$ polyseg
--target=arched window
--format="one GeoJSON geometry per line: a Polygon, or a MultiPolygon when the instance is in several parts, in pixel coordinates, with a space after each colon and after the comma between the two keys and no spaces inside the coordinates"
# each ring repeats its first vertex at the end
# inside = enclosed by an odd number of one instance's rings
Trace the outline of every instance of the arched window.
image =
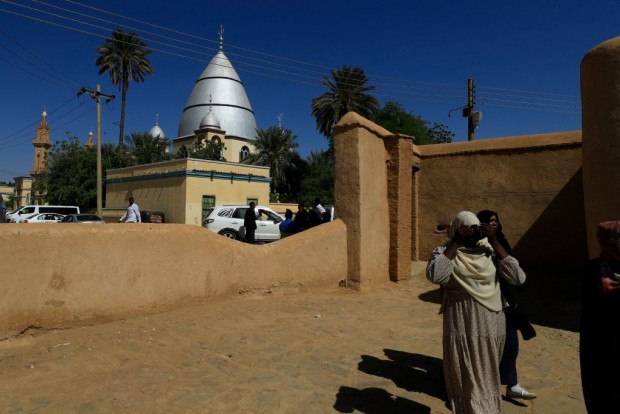
{"type": "Polygon", "coordinates": [[[216,144],[220,144],[221,142],[221,140],[219,136],[214,136],[211,138],[211,142],[216,144]]]}
{"type": "Polygon", "coordinates": [[[239,154],[239,160],[241,161],[248,157],[250,153],[249,149],[247,146],[243,146],[239,154]]]}

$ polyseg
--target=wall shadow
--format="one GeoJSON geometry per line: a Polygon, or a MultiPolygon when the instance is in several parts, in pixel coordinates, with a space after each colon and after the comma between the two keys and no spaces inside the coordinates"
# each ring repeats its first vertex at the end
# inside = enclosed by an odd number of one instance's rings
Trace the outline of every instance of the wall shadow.
{"type": "Polygon", "coordinates": [[[526,312],[531,322],[536,324],[564,330],[575,331],[579,330],[580,308],[580,275],[588,256],[583,198],[581,169],[579,169],[513,248],[513,252],[528,276],[525,285],[519,288],[519,302],[526,312]],[[550,267],[549,263],[565,263],[561,266],[550,267]]]}
{"type": "Polygon", "coordinates": [[[336,397],[336,402],[333,407],[337,411],[343,413],[351,413],[355,411],[368,414],[427,414],[431,412],[430,407],[424,405],[392,394],[381,388],[366,388],[361,390],[345,386],[341,386],[336,397]]]}
{"type": "MultiPolygon", "coordinates": [[[[368,355],[362,355],[357,368],[362,372],[391,380],[398,387],[407,391],[423,393],[447,402],[442,363],[441,359],[424,355],[389,349],[383,349],[387,360],[368,355]]],[[[354,388],[341,386],[337,395],[334,408],[340,412],[350,412],[357,410],[366,413],[430,413],[430,408],[423,404],[393,395],[387,391],[379,388],[368,388],[360,390],[354,388]]]]}

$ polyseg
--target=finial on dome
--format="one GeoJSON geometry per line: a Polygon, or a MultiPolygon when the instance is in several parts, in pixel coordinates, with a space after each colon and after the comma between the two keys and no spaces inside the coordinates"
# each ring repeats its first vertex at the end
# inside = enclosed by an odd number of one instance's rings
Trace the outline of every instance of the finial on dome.
{"type": "Polygon", "coordinates": [[[156,113],[155,118],[155,125],[158,125],[158,113],[156,113]]]}
{"type": "Polygon", "coordinates": [[[278,118],[278,127],[281,131],[283,128],[283,115],[284,114],[280,113],[277,118],[278,118]]]}
{"type": "Polygon", "coordinates": [[[224,32],[223,25],[221,25],[220,28],[219,33],[218,31],[219,37],[219,49],[222,50],[223,50],[223,36],[224,32]]]}

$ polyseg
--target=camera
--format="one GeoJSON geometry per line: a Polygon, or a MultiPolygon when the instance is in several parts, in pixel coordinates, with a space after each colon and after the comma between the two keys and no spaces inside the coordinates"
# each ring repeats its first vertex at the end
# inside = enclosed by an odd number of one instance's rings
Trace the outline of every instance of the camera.
{"type": "Polygon", "coordinates": [[[477,242],[483,239],[486,236],[483,236],[482,232],[479,226],[475,225],[473,225],[472,227],[471,225],[472,233],[471,238],[475,241],[477,242]]]}

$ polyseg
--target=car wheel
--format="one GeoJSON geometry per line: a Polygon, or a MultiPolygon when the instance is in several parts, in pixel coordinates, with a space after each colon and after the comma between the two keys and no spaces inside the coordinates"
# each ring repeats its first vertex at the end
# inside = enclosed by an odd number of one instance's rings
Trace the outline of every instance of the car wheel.
{"type": "Polygon", "coordinates": [[[233,230],[227,229],[228,230],[223,230],[218,233],[219,234],[231,239],[236,240],[240,239],[237,232],[233,230]]]}

